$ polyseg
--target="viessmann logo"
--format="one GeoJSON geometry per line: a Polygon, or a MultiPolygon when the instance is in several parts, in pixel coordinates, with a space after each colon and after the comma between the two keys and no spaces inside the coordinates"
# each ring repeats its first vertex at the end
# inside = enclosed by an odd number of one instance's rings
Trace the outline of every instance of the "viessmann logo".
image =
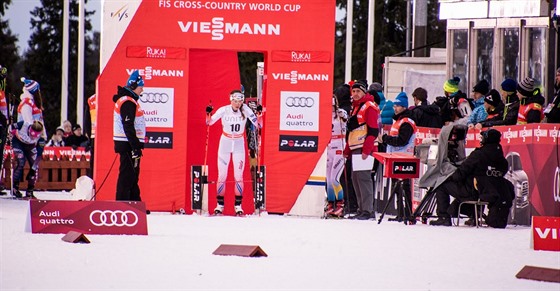
{"type": "Polygon", "coordinates": [[[223,17],[214,17],[210,22],[178,21],[178,24],[182,32],[189,33],[187,32],[206,34],[211,34],[211,39],[219,41],[224,39],[224,34],[247,35],[262,35],[279,36],[281,32],[281,28],[280,24],[259,23],[239,23],[225,22],[223,17]]]}
{"type": "Polygon", "coordinates": [[[151,66],[147,66],[144,68],[130,69],[126,69],[128,75],[130,75],[136,70],[138,70],[140,75],[144,77],[145,80],[150,80],[154,77],[184,77],[184,71],[182,70],[174,70],[158,69],[154,68],[151,66]]]}
{"type": "Polygon", "coordinates": [[[299,73],[298,71],[294,70],[288,73],[272,73],[273,79],[276,80],[283,80],[290,81],[290,84],[297,84],[299,80],[300,81],[329,81],[329,75],[327,74],[319,74],[299,73]]]}

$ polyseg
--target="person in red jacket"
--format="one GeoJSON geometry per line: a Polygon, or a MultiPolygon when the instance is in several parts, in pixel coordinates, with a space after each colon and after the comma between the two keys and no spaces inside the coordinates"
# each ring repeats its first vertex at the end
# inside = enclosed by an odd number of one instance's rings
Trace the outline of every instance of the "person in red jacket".
{"type": "MultiPolygon", "coordinates": [[[[366,81],[361,80],[356,82],[352,86],[352,110],[347,125],[348,132],[347,137],[347,141],[344,152],[345,157],[352,155],[358,155],[364,160],[368,159],[376,149],[374,142],[379,133],[378,121],[380,112],[379,107],[375,104],[374,99],[371,95],[367,94],[367,85],[366,81]]],[[[352,170],[352,180],[358,203],[358,210],[356,215],[352,217],[361,220],[366,220],[375,219],[375,213],[373,208],[374,198],[374,194],[373,183],[371,175],[371,169],[364,170],[352,170]]]]}

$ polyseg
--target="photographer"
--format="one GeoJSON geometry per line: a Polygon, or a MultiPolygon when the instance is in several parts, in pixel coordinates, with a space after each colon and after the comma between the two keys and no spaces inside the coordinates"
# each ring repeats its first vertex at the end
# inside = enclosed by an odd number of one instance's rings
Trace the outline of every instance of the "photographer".
{"type": "Polygon", "coordinates": [[[494,202],[500,202],[505,199],[500,199],[502,194],[499,185],[503,185],[503,177],[507,171],[508,167],[508,163],[504,156],[502,148],[500,144],[501,133],[494,129],[490,129],[481,133],[481,147],[475,149],[461,164],[445,182],[435,189],[437,204],[437,211],[438,219],[430,222],[430,225],[436,225],[451,226],[451,215],[455,215],[448,209],[450,205],[450,196],[455,197],[458,201],[473,200],[479,200],[486,201],[491,203],[490,208],[494,202]]]}

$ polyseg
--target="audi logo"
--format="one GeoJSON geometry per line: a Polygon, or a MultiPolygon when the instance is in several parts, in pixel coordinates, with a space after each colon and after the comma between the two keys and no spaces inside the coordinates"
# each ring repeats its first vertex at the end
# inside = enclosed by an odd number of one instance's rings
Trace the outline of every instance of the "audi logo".
{"type": "Polygon", "coordinates": [[[96,226],[115,226],[119,227],[126,226],[131,227],[136,225],[139,220],[137,215],[132,211],[128,210],[124,211],[120,210],[114,210],[116,211],[108,210],[103,211],[101,210],[92,211],[89,218],[91,223],[96,226]]]}
{"type": "Polygon", "coordinates": [[[313,98],[309,97],[288,97],[286,100],[285,104],[289,107],[313,107],[315,101],[313,98]]]}
{"type": "Polygon", "coordinates": [[[167,93],[153,93],[149,92],[151,93],[143,93],[140,97],[140,101],[144,103],[166,103],[169,101],[169,97],[167,93]]]}

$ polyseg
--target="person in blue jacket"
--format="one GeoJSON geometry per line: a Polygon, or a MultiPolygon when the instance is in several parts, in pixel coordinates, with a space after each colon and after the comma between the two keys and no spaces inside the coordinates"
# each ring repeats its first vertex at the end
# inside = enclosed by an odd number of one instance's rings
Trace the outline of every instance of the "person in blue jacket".
{"type": "Polygon", "coordinates": [[[381,114],[382,125],[393,125],[393,117],[395,113],[393,107],[393,102],[386,99],[383,93],[383,86],[377,82],[373,82],[369,88],[368,93],[374,97],[374,101],[378,104],[381,114]]]}

